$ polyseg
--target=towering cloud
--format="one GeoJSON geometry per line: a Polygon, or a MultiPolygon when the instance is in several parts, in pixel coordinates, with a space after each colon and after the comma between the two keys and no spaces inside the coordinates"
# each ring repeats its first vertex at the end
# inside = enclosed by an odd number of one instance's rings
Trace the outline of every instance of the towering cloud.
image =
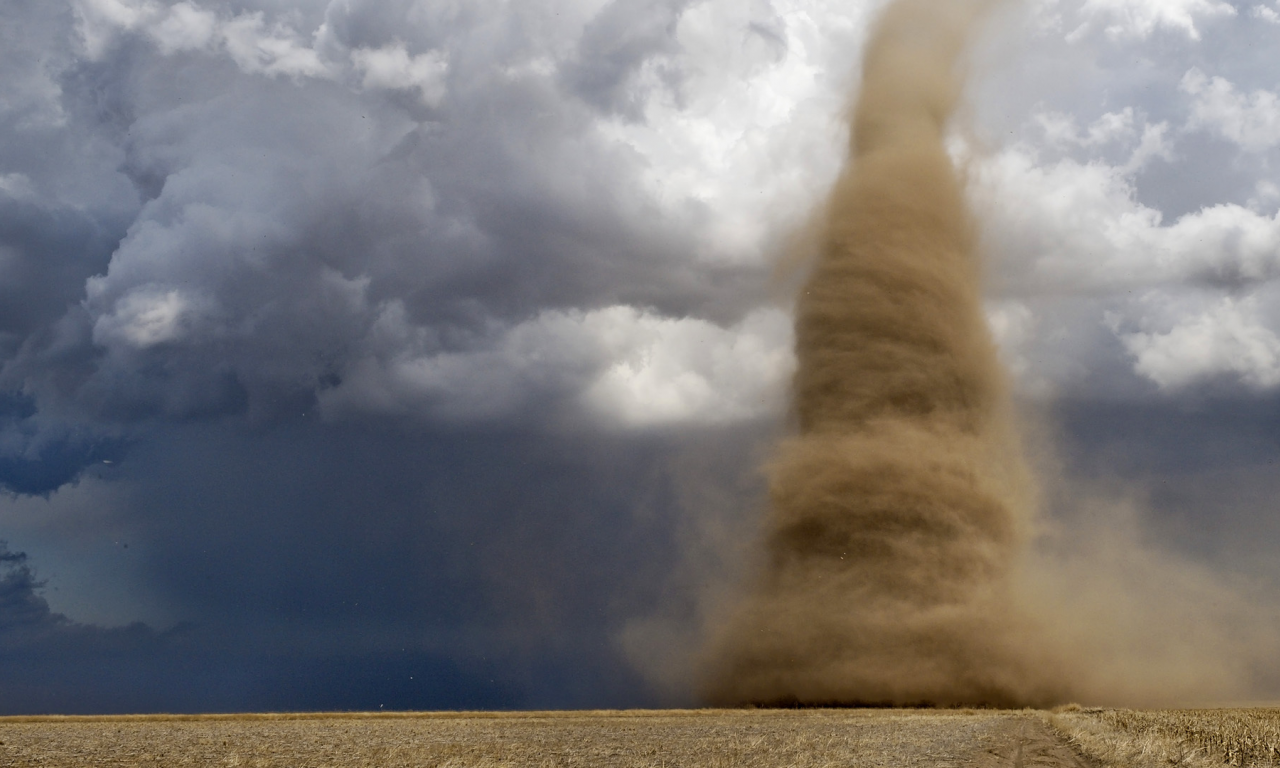
{"type": "MultiPolygon", "coordinates": [[[[740,567],[738,539],[756,531],[766,483],[754,474],[782,416],[794,361],[792,316],[769,297],[769,271],[786,235],[832,192],[848,137],[844,110],[878,0],[10,0],[0,4],[0,489],[0,536],[29,556],[60,633],[146,620],[139,659],[180,619],[198,623],[200,668],[242,671],[222,702],[159,695],[209,689],[180,671],[144,678],[165,706],[595,706],[691,702],[689,664],[664,667],[660,695],[625,671],[630,659],[675,660],[740,567]],[[226,657],[214,634],[283,656],[364,672],[275,700],[254,679],[278,664],[226,657]],[[388,661],[414,651],[462,669],[468,690],[489,679],[511,695],[445,695],[448,684],[388,661]],[[405,696],[380,698],[394,677],[405,696]]],[[[988,268],[988,315],[1020,394],[1061,403],[1064,461],[1095,465],[1163,494],[1151,527],[1208,560],[1243,564],[1228,535],[1252,548],[1255,572],[1270,573],[1275,522],[1238,490],[1273,498],[1273,397],[1280,388],[1280,270],[1273,114],[1275,27],[1262,12],[1213,0],[1050,0],[1013,6],[976,54],[967,96],[975,141],[967,174],[988,268]],[[1226,489],[1192,504],[1175,485],[1226,489]]],[[[980,350],[954,373],[977,389],[971,405],[939,404],[955,440],[1002,451],[1003,396],[969,308],[949,332],[980,350]]],[[[960,561],[991,569],[996,585],[1024,537],[1017,464],[967,458],[1009,517],[980,531],[991,551],[960,561]]],[[[809,399],[806,433],[852,446],[863,422],[896,418],[898,438],[925,435],[922,419],[873,402],[834,415],[821,392],[809,399]]],[[[91,654],[49,651],[47,669],[63,670],[73,698],[103,663],[91,654]]],[[[802,349],[821,349],[827,301],[816,292],[802,307],[802,349]]],[[[834,362],[811,359],[799,376],[815,392],[834,362]]],[[[888,369],[845,385],[859,398],[892,378],[888,369]]],[[[1100,658],[1109,645],[1066,626],[1057,630],[1100,658]]],[[[1220,613],[1195,648],[1224,647],[1220,613]]],[[[107,681],[97,701],[130,707],[107,681]]],[[[806,465],[782,457],[774,466],[780,479],[806,465]]],[[[1245,679],[1242,666],[1196,679],[1245,679]]],[[[884,308],[863,303],[868,328],[884,308]]]]}

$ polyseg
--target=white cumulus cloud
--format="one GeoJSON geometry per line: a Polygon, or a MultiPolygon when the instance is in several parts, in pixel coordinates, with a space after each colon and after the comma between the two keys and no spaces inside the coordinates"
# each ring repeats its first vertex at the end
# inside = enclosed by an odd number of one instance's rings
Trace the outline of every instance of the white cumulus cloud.
{"type": "Polygon", "coordinates": [[[1186,281],[1228,284],[1268,280],[1280,275],[1280,219],[1237,204],[1217,204],[1184,215],[1167,224],[1161,211],[1142,204],[1137,198],[1131,175],[1121,166],[1067,159],[1043,165],[1027,147],[1012,147],[982,164],[975,174],[975,193],[993,248],[1018,279],[1041,285],[1097,290],[1172,281],[1186,281]]]}
{"type": "Polygon", "coordinates": [[[98,317],[93,329],[94,341],[103,346],[122,343],[137,349],[143,349],[167,342],[181,341],[191,329],[191,320],[197,309],[196,302],[179,290],[148,287],[129,293],[116,302],[111,312],[98,317]]]}
{"type": "Polygon", "coordinates": [[[989,251],[995,256],[998,291],[988,310],[989,320],[1014,375],[1026,392],[1051,393],[1064,384],[1087,387],[1116,340],[1129,356],[1122,363],[1134,374],[1170,391],[1205,381],[1232,377],[1258,390],[1280,386],[1272,355],[1277,327],[1266,309],[1275,297],[1271,287],[1280,277],[1280,214],[1276,213],[1274,185],[1260,182],[1248,204],[1222,203],[1208,205],[1171,219],[1139,198],[1136,179],[1146,164],[1142,154],[1171,156],[1161,123],[1154,140],[1149,129],[1134,146],[1136,134],[1122,112],[1108,115],[1083,132],[1068,115],[1047,115],[1036,119],[1047,147],[1022,142],[971,163],[971,188],[989,251]],[[1117,162],[1069,157],[1046,160],[1045,155],[1064,147],[1100,151],[1116,137],[1133,148],[1129,158],[1117,162]]]}
{"type": "Polygon", "coordinates": [[[267,24],[263,12],[243,12],[227,18],[187,0],[169,7],[155,0],[75,0],[78,28],[88,59],[101,59],[120,35],[129,32],[139,32],[152,39],[164,54],[219,47],[246,73],[300,77],[332,77],[332,69],[295,30],[285,23],[267,24]]]}
{"type": "Polygon", "coordinates": [[[1210,130],[1252,152],[1261,152],[1280,145],[1280,99],[1275,92],[1260,89],[1248,94],[1239,93],[1231,82],[1221,77],[1209,77],[1196,67],[1186,73],[1180,84],[1181,90],[1193,97],[1189,128],[1210,130]]]}
{"type": "Polygon", "coordinates": [[[1195,41],[1202,37],[1197,22],[1208,19],[1234,16],[1237,12],[1232,5],[1221,0],[1086,0],[1080,12],[1088,21],[1072,34],[1078,38],[1092,25],[1102,25],[1107,35],[1114,39],[1141,39],[1149,37],[1158,29],[1163,28],[1182,32],[1195,41]]]}
{"type": "Polygon", "coordinates": [[[333,419],[363,412],[403,414],[429,419],[484,420],[508,417],[544,400],[552,407],[582,409],[598,420],[621,427],[646,427],[673,424],[715,424],[749,420],[778,412],[792,366],[789,318],[779,310],[758,310],[730,328],[696,318],[674,318],[622,305],[586,312],[547,311],[530,320],[501,331],[492,341],[460,351],[406,351],[406,342],[428,345],[436,340],[408,326],[401,307],[387,306],[375,333],[390,341],[388,358],[369,357],[352,365],[340,386],[321,393],[321,406],[333,419]]]}
{"type": "Polygon", "coordinates": [[[584,396],[588,405],[605,418],[631,427],[679,423],[723,423],[748,420],[779,411],[787,378],[793,367],[789,318],[779,311],[757,311],[733,328],[724,328],[703,320],[691,318],[664,318],[616,307],[594,318],[595,333],[608,340],[611,361],[587,388],[584,396]]]}
{"type": "Polygon", "coordinates": [[[358,69],[363,72],[363,85],[367,88],[396,89],[416,89],[420,92],[423,102],[430,106],[438,106],[445,96],[446,90],[445,76],[448,70],[448,56],[440,51],[430,51],[411,57],[402,42],[376,49],[358,49],[351,52],[352,59],[358,69]]]}
{"type": "Polygon", "coordinates": [[[1118,334],[1133,358],[1136,372],[1165,389],[1175,389],[1201,380],[1231,374],[1255,389],[1269,389],[1280,385],[1280,338],[1264,321],[1257,298],[1240,299],[1223,298],[1201,311],[1181,316],[1165,331],[1141,331],[1118,334]]]}
{"type": "Polygon", "coordinates": [[[1264,5],[1258,4],[1251,7],[1251,16],[1272,24],[1280,24],[1280,14],[1274,9],[1264,5]]]}

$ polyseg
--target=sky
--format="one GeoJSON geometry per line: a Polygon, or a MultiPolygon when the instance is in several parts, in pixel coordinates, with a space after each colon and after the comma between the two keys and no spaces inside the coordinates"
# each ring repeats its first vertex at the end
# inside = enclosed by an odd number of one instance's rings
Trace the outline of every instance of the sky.
{"type": "MultiPolygon", "coordinates": [[[[750,568],[764,485],[758,468],[786,424],[794,270],[784,266],[842,164],[863,39],[881,2],[820,0],[8,0],[0,9],[0,490],[0,706],[3,713],[667,706],[692,702],[700,630],[750,568]]],[[[1013,381],[1067,484],[1132,500],[1149,540],[1206,568],[1278,595],[1280,404],[1280,80],[1280,3],[1215,0],[1031,0],[1002,7],[973,52],[966,106],[952,137],[987,253],[988,318],[1013,381]]]]}

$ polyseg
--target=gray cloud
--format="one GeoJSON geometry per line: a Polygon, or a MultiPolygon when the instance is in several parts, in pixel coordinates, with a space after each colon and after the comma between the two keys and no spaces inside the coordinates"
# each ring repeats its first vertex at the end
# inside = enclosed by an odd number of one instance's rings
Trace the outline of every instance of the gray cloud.
{"type": "MultiPolygon", "coordinates": [[[[680,700],[700,617],[724,596],[714,584],[743,564],[743,532],[758,499],[753,451],[785,416],[784,391],[791,364],[787,301],[773,282],[773,264],[837,173],[845,139],[841,121],[873,4],[819,0],[555,2],[16,0],[0,11],[0,478],[0,535],[30,538],[88,583],[96,566],[71,556],[127,531],[144,601],[206,626],[235,626],[268,654],[296,645],[311,659],[366,656],[369,670],[391,669],[398,648],[413,648],[464,693],[420,702],[592,704],[680,700]],[[695,483],[677,466],[692,453],[711,465],[695,483]],[[705,571],[711,541],[738,554],[705,571]],[[626,670],[636,660],[659,682],[655,690],[626,670]],[[699,504],[741,511],[698,517],[699,504]],[[563,673],[580,656],[588,672],[563,673]],[[482,647],[496,666],[467,654],[482,647]]],[[[1130,480],[1147,485],[1213,458],[1181,448],[1196,433],[1225,444],[1280,388],[1280,317],[1274,309],[1280,234],[1270,114],[1276,27],[1249,9],[1212,2],[1060,1],[1033,4],[1006,17],[978,61],[967,147],[974,198],[993,257],[989,314],[1024,399],[1058,411],[1082,476],[1101,473],[1088,455],[1182,456],[1185,463],[1127,467],[1130,480]],[[1155,426],[1209,399],[1214,410],[1175,435],[1155,426]]],[[[231,653],[209,628],[196,644],[244,686],[216,706],[293,706],[263,693],[269,665],[231,653]]],[[[352,703],[374,696],[373,677],[346,680],[352,703]]],[[[1261,436],[1243,449],[1253,463],[1272,450],[1261,436]]],[[[159,626],[135,646],[171,642],[159,626]]],[[[1243,512],[1237,530],[1270,530],[1243,512]]]]}
{"type": "Polygon", "coordinates": [[[577,54],[563,76],[570,88],[587,102],[608,113],[618,113],[633,120],[642,118],[644,103],[648,100],[643,89],[658,87],[678,91],[682,74],[678,68],[659,58],[678,51],[675,35],[678,18],[690,4],[689,0],[679,0],[654,3],[641,0],[612,0],[586,25],[577,47],[577,54]]]}
{"type": "Polygon", "coordinates": [[[466,667],[414,647],[356,653],[292,643],[288,649],[266,647],[208,628],[186,623],[160,633],[140,623],[114,629],[76,622],[51,610],[39,591],[41,586],[24,553],[11,551],[0,541],[0,688],[6,693],[0,710],[7,714],[42,713],[91,713],[273,710],[302,706],[313,709],[354,708],[434,708],[520,705],[524,693],[481,676],[496,674],[493,668],[466,667]]]}
{"type": "MultiPolygon", "coordinates": [[[[61,30],[86,56],[62,76],[62,101],[83,112],[124,153],[118,168],[145,201],[109,257],[66,279],[41,309],[71,304],[54,335],[30,344],[10,365],[13,380],[111,421],[294,409],[346,379],[402,358],[439,357],[490,345],[510,326],[546,310],[632,306],[677,319],[696,314],[734,323],[762,280],[759,267],[689,266],[682,257],[697,248],[685,220],[669,221],[638,188],[639,158],[597,131],[591,109],[561,91],[553,72],[540,70],[538,39],[488,38],[482,15],[429,13],[416,6],[334,4],[314,32],[313,47],[296,19],[268,21],[259,12],[180,5],[80,3],[74,30],[61,30]],[[413,46],[393,33],[411,19],[425,21],[413,46]]],[[[583,42],[564,64],[599,71],[621,53],[603,39],[648,6],[610,5],[584,24],[583,42]]],[[[671,31],[674,11],[660,27],[671,31]]]]}

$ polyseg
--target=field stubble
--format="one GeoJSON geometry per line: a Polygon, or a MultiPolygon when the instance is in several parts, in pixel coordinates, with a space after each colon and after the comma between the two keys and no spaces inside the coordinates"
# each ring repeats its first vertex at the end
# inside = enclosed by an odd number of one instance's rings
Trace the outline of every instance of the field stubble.
{"type": "Polygon", "coordinates": [[[1051,724],[1068,737],[1081,750],[1108,767],[1186,766],[1192,768],[1231,766],[1280,766],[1280,707],[1140,711],[1121,709],[1074,709],[1051,715],[1051,724]]]}
{"type": "Polygon", "coordinates": [[[1265,766],[1280,765],[1280,709],[1258,708],[1145,711],[1070,707],[1056,712],[974,710],[727,710],[591,712],[445,713],[0,718],[0,768],[107,766],[228,766],[260,768],[394,768],[405,767],[462,768],[612,766],[623,768],[729,767],[853,768],[995,768],[999,766],[1054,768],[1119,768],[1265,766]]]}
{"type": "Polygon", "coordinates": [[[746,768],[853,766],[895,768],[1021,765],[1088,765],[1050,736],[1039,714],[983,711],[839,710],[701,710],[680,712],[526,713],[214,717],[56,718],[0,720],[0,766],[56,768],[67,766],[250,766],[254,768],[336,768],[420,766],[447,768],[497,768],[501,766],[608,766],[656,768],[742,766],[746,768]]]}

